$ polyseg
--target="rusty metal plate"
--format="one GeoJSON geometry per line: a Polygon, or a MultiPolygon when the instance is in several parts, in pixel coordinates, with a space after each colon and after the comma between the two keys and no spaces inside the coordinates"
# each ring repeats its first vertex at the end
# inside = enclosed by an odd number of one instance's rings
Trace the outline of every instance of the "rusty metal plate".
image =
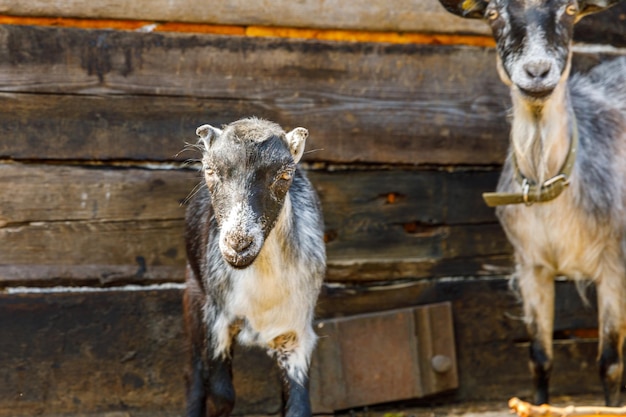
{"type": "Polygon", "coordinates": [[[328,412],[379,403],[419,398],[456,388],[458,384],[451,303],[439,303],[424,306],[321,321],[317,323],[317,331],[320,338],[312,361],[311,376],[311,396],[313,411],[317,413],[328,412]]]}

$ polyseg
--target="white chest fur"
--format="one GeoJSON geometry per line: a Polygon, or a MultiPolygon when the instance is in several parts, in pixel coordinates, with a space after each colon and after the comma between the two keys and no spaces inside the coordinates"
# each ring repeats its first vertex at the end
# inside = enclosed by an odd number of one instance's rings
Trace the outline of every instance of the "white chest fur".
{"type": "Polygon", "coordinates": [[[533,205],[529,207],[522,205],[504,207],[500,215],[507,218],[504,223],[508,235],[520,263],[531,266],[539,266],[552,270],[555,275],[563,275],[575,279],[595,279],[602,275],[603,270],[610,266],[606,264],[620,248],[617,239],[608,235],[610,229],[598,226],[593,219],[577,209],[571,201],[573,189],[566,189],[563,194],[551,202],[533,205]]]}

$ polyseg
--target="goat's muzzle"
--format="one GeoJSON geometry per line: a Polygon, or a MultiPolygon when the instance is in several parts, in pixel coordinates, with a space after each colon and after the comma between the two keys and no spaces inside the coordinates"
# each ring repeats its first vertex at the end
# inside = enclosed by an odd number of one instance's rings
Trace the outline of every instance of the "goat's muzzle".
{"type": "Polygon", "coordinates": [[[257,242],[258,238],[254,236],[244,233],[233,232],[225,234],[220,240],[220,250],[225,261],[235,268],[242,269],[251,265],[257,257],[262,245],[257,242]]]}

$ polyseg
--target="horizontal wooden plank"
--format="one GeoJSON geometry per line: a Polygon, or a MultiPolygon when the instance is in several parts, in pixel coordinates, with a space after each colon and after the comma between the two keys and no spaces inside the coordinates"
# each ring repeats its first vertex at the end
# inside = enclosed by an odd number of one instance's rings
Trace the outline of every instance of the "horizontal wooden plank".
{"type": "MultiPolygon", "coordinates": [[[[33,284],[108,285],[131,282],[146,283],[150,282],[183,281],[184,275],[185,255],[182,234],[182,220],[162,222],[78,222],[40,223],[17,227],[0,228],[0,286],[33,284]]],[[[328,267],[326,279],[330,281],[375,281],[405,278],[422,278],[472,274],[491,275],[510,271],[511,261],[510,248],[499,226],[487,227],[449,226],[440,236],[413,238],[391,232],[380,237],[374,232],[352,235],[350,240],[340,245],[328,244],[328,267]]]]}
{"type": "Polygon", "coordinates": [[[401,0],[394,3],[393,7],[381,0],[370,1],[356,0],[349,4],[336,0],[308,0],[296,2],[282,1],[266,2],[247,2],[243,0],[230,1],[222,0],[212,2],[211,8],[197,0],[189,0],[175,4],[163,0],[129,3],[107,0],[97,4],[88,4],[75,0],[66,1],[63,6],[43,0],[25,3],[15,0],[0,0],[0,12],[5,14],[35,16],[58,16],[92,18],[108,18],[211,23],[249,26],[256,25],[299,27],[433,32],[445,30],[461,32],[487,33],[487,27],[479,22],[457,19],[445,12],[437,0],[401,0]]]}
{"type": "MultiPolygon", "coordinates": [[[[179,415],[183,409],[185,388],[186,346],[183,338],[181,292],[177,289],[142,290],[134,291],[120,289],[104,292],[89,292],[0,294],[0,381],[0,416],[10,417],[40,415],[85,415],[96,412],[128,412],[134,415],[179,415]]],[[[282,400],[278,370],[264,352],[238,349],[235,354],[234,368],[236,388],[239,394],[235,414],[274,414],[279,412],[282,400]]]]}
{"type": "Polygon", "coordinates": [[[100,221],[136,221],[180,219],[184,217],[184,201],[200,181],[200,175],[196,170],[150,169],[103,167],[85,167],[58,165],[0,164],[0,195],[10,195],[11,199],[5,199],[0,205],[0,225],[34,222],[79,221],[95,220],[100,221]]]}
{"type": "Polygon", "coordinates": [[[275,120],[288,128],[304,125],[311,131],[309,149],[319,150],[305,155],[308,161],[399,163],[410,164],[494,164],[503,161],[508,136],[505,115],[509,101],[508,92],[496,76],[494,50],[482,48],[340,43],[234,37],[149,34],[124,32],[13,26],[0,26],[0,91],[4,109],[2,133],[8,136],[0,145],[0,155],[22,159],[39,158],[173,160],[186,140],[193,140],[195,127],[206,122],[218,125],[251,114],[275,120]],[[89,95],[66,97],[21,95],[17,92],[89,95]],[[121,97],[91,97],[95,94],[125,95],[121,97]],[[36,153],[32,144],[37,142],[44,152],[36,153]],[[42,129],[50,129],[54,135],[41,135],[42,129]],[[160,97],[139,97],[135,95],[156,95],[160,97]]]}
{"type": "Polygon", "coordinates": [[[184,277],[185,256],[183,238],[183,220],[133,222],[129,221],[113,222],[42,222],[0,228],[0,281],[4,284],[14,284],[28,281],[57,283],[73,279],[76,284],[107,284],[134,281],[142,282],[175,280],[182,281],[184,277]]]}
{"type": "MultiPolygon", "coordinates": [[[[420,99],[437,92],[450,94],[450,98],[470,100],[467,87],[488,79],[487,84],[500,85],[496,77],[494,49],[447,46],[370,44],[333,42],[305,42],[293,39],[270,39],[205,35],[170,34],[5,25],[0,27],[2,47],[0,71],[6,75],[0,82],[0,90],[6,92],[33,92],[99,94],[116,94],[127,93],[214,98],[245,98],[297,103],[304,107],[311,101],[306,99],[309,93],[348,95],[357,103],[372,97],[396,98],[415,92],[420,99]],[[464,68],[456,68],[452,65],[460,61],[465,63],[464,68]]],[[[482,92],[485,100],[491,96],[486,93],[506,95],[506,88],[493,88],[482,92]]],[[[496,96],[485,103],[498,103],[496,96]]]]}
{"type": "MultiPolygon", "coordinates": [[[[185,256],[183,239],[184,209],[181,204],[198,182],[198,173],[190,170],[167,170],[27,164],[0,164],[0,194],[13,196],[0,203],[0,282],[7,286],[27,282],[112,284],[122,282],[159,282],[183,279],[185,256]]],[[[379,169],[375,170],[310,171],[309,176],[321,198],[324,212],[329,265],[327,278],[332,281],[363,281],[400,278],[502,273],[501,266],[509,266],[511,250],[491,209],[483,205],[480,193],[493,188],[497,179],[497,171],[456,171],[379,169]]]]}
{"type": "MultiPolygon", "coordinates": [[[[86,3],[79,0],[68,0],[60,4],[43,0],[25,2],[16,0],[0,0],[0,13],[25,16],[76,17],[91,19],[125,19],[205,23],[248,26],[254,25],[328,29],[352,29],[374,31],[420,32],[489,34],[489,29],[484,23],[473,19],[461,19],[446,12],[437,0],[396,0],[391,7],[385,0],[356,0],[347,4],[338,0],[320,0],[256,2],[241,0],[220,0],[212,2],[211,7],[206,7],[200,0],[190,0],[174,3],[164,0],[145,0],[129,3],[107,0],[96,3],[86,3]]],[[[626,9],[623,3],[607,13],[585,18],[576,32],[577,38],[585,42],[607,42],[624,45],[625,32],[623,15],[626,9]]]]}
{"type": "MultiPolygon", "coordinates": [[[[82,415],[99,412],[127,412],[133,415],[175,415],[181,413],[184,391],[185,346],[183,342],[180,289],[136,289],[117,288],[106,291],[32,291],[28,293],[0,293],[0,358],[0,416],[14,417],[63,414],[82,415]]],[[[319,301],[317,316],[322,319],[408,307],[446,301],[452,303],[457,358],[459,369],[459,388],[444,398],[450,401],[501,400],[510,396],[529,396],[532,377],[528,374],[524,324],[520,318],[521,308],[506,279],[497,277],[487,280],[470,278],[466,279],[407,283],[403,288],[393,287],[356,286],[330,292],[328,286],[319,301]]],[[[235,382],[238,386],[238,405],[244,414],[276,414],[280,403],[280,392],[277,387],[278,377],[265,354],[246,351],[235,353],[235,382]],[[245,355],[250,361],[239,362],[245,355]]],[[[587,393],[601,395],[595,362],[597,351],[595,340],[572,339],[556,341],[554,374],[550,384],[555,395],[587,393]]],[[[583,305],[572,282],[557,282],[556,330],[591,328],[597,325],[594,299],[589,309],[583,305]]],[[[323,372],[332,374],[334,367],[323,372]]]]}
{"type": "Polygon", "coordinates": [[[370,98],[359,103],[355,98],[335,95],[326,96],[309,92],[303,100],[310,102],[305,106],[297,100],[279,103],[275,100],[251,99],[203,99],[172,97],[119,96],[102,97],[86,96],[0,93],[0,104],[7,110],[0,115],[0,133],[7,139],[0,142],[0,156],[17,160],[118,160],[181,161],[199,156],[192,152],[181,152],[186,143],[195,143],[195,127],[205,123],[220,126],[250,114],[276,121],[288,129],[304,125],[311,132],[304,160],[342,163],[363,162],[412,164],[498,164],[503,161],[507,144],[507,136],[502,107],[490,114],[492,106],[484,97],[475,99],[487,106],[478,114],[471,114],[472,108],[482,104],[453,100],[446,103],[419,102],[409,97],[401,99],[370,98]],[[385,139],[385,146],[380,146],[381,137],[385,139]],[[481,130],[486,124],[491,131],[481,130]]]}
{"type": "MultiPolygon", "coordinates": [[[[197,168],[173,169],[166,166],[155,166],[151,169],[103,166],[88,167],[82,166],[6,163],[0,165],[0,194],[13,197],[0,204],[0,226],[30,222],[95,220],[102,221],[129,221],[181,219],[184,215],[184,202],[203,181],[197,168]]],[[[414,169],[339,169],[335,167],[329,170],[308,167],[308,176],[314,185],[324,205],[325,221],[330,229],[340,228],[348,217],[377,217],[379,223],[395,224],[406,229],[407,233],[427,233],[441,225],[495,223],[494,211],[483,203],[481,193],[495,188],[499,170],[460,170],[454,171],[414,169]]]]}

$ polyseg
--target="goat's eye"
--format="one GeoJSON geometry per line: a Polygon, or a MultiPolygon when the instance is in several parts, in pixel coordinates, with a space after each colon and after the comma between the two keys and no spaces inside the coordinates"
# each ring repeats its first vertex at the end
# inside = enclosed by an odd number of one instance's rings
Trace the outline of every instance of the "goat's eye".
{"type": "Polygon", "coordinates": [[[576,5],[574,4],[572,4],[567,6],[565,11],[566,11],[567,14],[573,16],[577,14],[578,10],[576,5]]]}
{"type": "Polygon", "coordinates": [[[279,173],[275,178],[274,182],[272,186],[274,190],[280,194],[286,193],[289,188],[291,184],[291,180],[293,179],[293,171],[287,170],[288,171],[283,171],[279,173]]]}
{"type": "Polygon", "coordinates": [[[495,20],[499,15],[498,11],[494,9],[491,9],[486,12],[486,18],[489,20],[495,20]]]}

